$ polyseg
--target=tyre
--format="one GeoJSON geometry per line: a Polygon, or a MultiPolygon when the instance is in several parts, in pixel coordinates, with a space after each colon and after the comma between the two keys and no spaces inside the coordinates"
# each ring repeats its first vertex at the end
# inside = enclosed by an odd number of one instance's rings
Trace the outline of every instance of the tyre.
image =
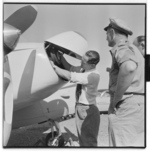
{"type": "Polygon", "coordinates": [[[51,147],[63,147],[65,145],[65,141],[63,136],[62,135],[58,137],[57,138],[58,134],[55,130],[52,135],[52,132],[49,133],[46,137],[45,142],[46,146],[51,147]]]}

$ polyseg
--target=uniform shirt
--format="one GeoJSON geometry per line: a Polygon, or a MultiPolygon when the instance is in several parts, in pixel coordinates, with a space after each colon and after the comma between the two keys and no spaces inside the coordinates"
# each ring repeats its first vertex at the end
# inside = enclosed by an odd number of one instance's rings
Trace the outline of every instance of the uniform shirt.
{"type": "Polygon", "coordinates": [[[144,59],[140,52],[135,46],[131,44],[126,40],[121,40],[119,43],[114,46],[110,52],[111,52],[112,58],[112,65],[109,74],[110,74],[109,89],[109,90],[111,97],[114,97],[114,94],[116,89],[117,83],[117,79],[119,72],[120,65],[125,62],[130,60],[136,63],[137,67],[135,76],[131,84],[127,90],[125,91],[128,92],[133,92],[144,93],[144,59]]]}
{"type": "MultiPolygon", "coordinates": [[[[81,95],[80,95],[78,100],[77,102],[88,105],[95,104],[96,104],[96,100],[98,84],[99,84],[100,76],[99,72],[95,69],[93,69],[88,71],[87,71],[83,73],[71,72],[71,79],[70,81],[77,84],[81,84],[82,86],[81,91],[81,95]]],[[[77,71],[72,68],[71,71],[77,71]]]]}

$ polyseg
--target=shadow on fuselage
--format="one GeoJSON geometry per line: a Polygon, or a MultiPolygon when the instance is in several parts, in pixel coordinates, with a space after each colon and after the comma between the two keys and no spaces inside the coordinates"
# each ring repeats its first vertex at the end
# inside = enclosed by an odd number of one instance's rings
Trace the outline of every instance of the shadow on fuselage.
{"type": "Polygon", "coordinates": [[[44,101],[46,100],[39,101],[32,105],[16,111],[14,111],[13,116],[13,121],[12,128],[14,129],[18,129],[16,128],[22,127],[39,123],[46,121],[49,119],[57,120],[63,116],[67,115],[69,112],[69,108],[67,104],[64,100],[60,99],[54,99],[56,100],[52,100],[49,102],[44,101]]]}

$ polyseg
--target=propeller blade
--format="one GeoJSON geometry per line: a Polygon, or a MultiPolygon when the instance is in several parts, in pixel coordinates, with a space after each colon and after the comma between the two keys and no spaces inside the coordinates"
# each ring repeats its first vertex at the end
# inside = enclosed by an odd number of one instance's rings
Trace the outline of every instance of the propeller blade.
{"type": "Polygon", "coordinates": [[[4,23],[6,23],[16,28],[17,30],[18,28],[21,32],[22,33],[23,33],[31,26],[35,19],[37,15],[37,11],[35,6],[29,5],[24,7],[23,7],[18,10],[15,12],[4,21],[4,23]]]}

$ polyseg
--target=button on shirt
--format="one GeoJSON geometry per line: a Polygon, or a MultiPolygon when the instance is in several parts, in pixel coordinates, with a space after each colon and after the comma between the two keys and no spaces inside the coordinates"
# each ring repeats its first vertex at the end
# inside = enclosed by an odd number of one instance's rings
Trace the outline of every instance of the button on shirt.
{"type": "Polygon", "coordinates": [[[71,79],[70,81],[77,84],[81,84],[82,86],[81,91],[81,95],[80,95],[78,100],[77,102],[88,105],[95,104],[96,104],[96,100],[98,84],[99,84],[100,76],[99,72],[95,69],[93,69],[88,71],[87,71],[83,73],[71,72],[71,79]]]}
{"type": "Polygon", "coordinates": [[[109,91],[112,98],[114,97],[115,90],[116,90],[118,74],[119,74],[119,69],[122,63],[123,63],[130,60],[136,63],[137,67],[135,76],[131,84],[127,90],[125,91],[128,92],[133,92],[144,93],[144,59],[140,52],[135,46],[131,44],[126,40],[121,40],[119,43],[114,46],[110,52],[112,56],[112,64],[111,69],[109,75],[110,73],[109,87],[109,91]]]}

